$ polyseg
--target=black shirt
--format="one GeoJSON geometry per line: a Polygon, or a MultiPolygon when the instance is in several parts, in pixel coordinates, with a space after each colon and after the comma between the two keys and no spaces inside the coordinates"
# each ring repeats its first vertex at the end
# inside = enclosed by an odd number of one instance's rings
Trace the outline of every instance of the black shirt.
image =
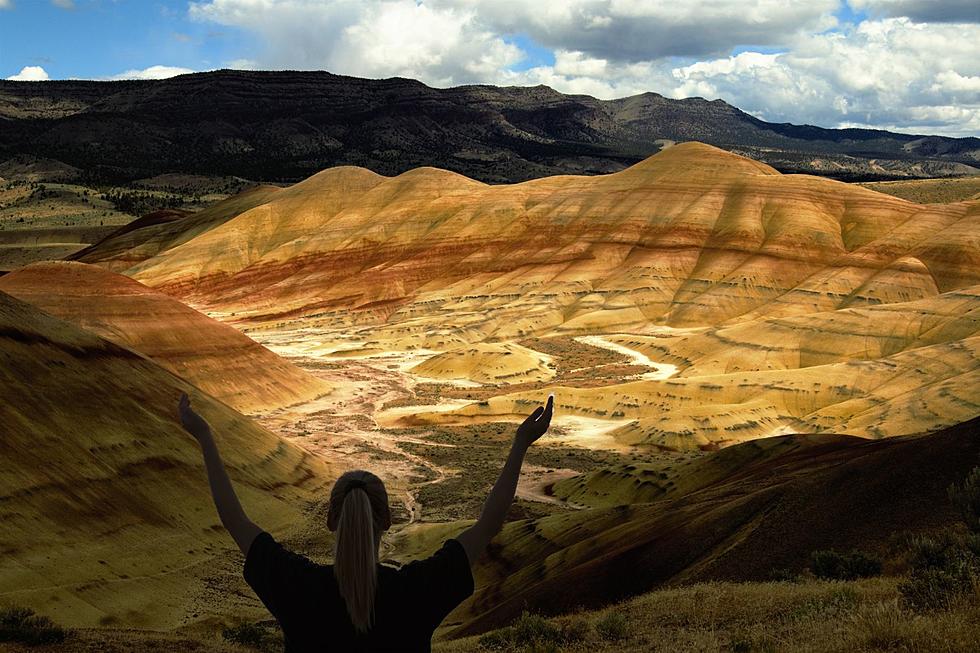
{"type": "Polygon", "coordinates": [[[446,615],[473,592],[474,584],[466,552],[458,541],[450,539],[430,558],[409,563],[398,569],[379,564],[374,625],[368,633],[358,634],[350,621],[345,602],[338,590],[331,565],[319,565],[305,557],[287,550],[267,532],[261,532],[252,543],[245,559],[244,578],[268,609],[278,620],[285,636],[286,653],[325,652],[430,651],[432,633],[446,615]]]}

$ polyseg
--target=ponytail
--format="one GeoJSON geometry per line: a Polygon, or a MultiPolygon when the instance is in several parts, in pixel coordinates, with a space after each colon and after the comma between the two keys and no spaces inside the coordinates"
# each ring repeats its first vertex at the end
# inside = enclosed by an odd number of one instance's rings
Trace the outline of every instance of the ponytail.
{"type": "Polygon", "coordinates": [[[335,532],[334,575],[340,595],[344,598],[350,619],[356,631],[360,633],[367,632],[373,625],[377,578],[378,552],[382,533],[389,528],[391,523],[387,497],[383,484],[375,475],[365,471],[355,471],[344,474],[336,483],[331,494],[328,518],[328,527],[335,532]]]}
{"type": "Polygon", "coordinates": [[[344,498],[336,534],[334,572],[340,593],[344,597],[352,623],[358,632],[366,632],[373,625],[375,596],[377,585],[377,571],[378,555],[370,500],[363,488],[353,488],[344,498]]]}

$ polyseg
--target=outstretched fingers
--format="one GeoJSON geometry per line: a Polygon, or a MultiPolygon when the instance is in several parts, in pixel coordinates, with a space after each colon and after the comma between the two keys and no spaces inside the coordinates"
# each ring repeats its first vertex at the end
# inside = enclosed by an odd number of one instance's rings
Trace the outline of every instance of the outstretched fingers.
{"type": "Polygon", "coordinates": [[[538,406],[528,417],[525,421],[529,422],[533,422],[537,421],[539,417],[544,413],[544,407],[538,406]]]}
{"type": "Polygon", "coordinates": [[[541,411],[538,420],[541,423],[547,428],[553,415],[554,407],[554,395],[550,393],[546,405],[543,409],[539,406],[538,411],[541,411]]]}

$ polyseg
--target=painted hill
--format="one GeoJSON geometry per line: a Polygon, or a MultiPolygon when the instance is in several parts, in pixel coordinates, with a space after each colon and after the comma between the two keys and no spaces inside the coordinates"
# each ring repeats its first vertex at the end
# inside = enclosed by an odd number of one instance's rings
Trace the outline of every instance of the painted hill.
{"type": "Polygon", "coordinates": [[[329,385],[274,354],[232,327],[211,319],[168,296],[152,290],[129,278],[91,265],[63,262],[33,264],[0,278],[0,290],[32,304],[44,311],[116,343],[146,355],[165,368],[240,411],[253,412],[272,409],[309,400],[330,391],[329,385]]]}
{"type": "Polygon", "coordinates": [[[109,234],[98,242],[68,257],[83,262],[98,262],[102,266],[114,271],[121,271],[157,254],[164,250],[175,246],[227,221],[242,212],[268,201],[280,188],[273,186],[264,185],[254,187],[215,204],[189,217],[170,212],[156,212],[140,218],[109,234]]]}
{"type": "MultiPolygon", "coordinates": [[[[563,414],[596,420],[622,444],[644,443],[676,449],[722,445],[787,432],[844,432],[871,438],[940,429],[980,414],[977,314],[980,280],[980,201],[925,206],[824,178],[781,174],[764,164],[703,144],[687,143],[670,148],[622,172],[596,177],[556,176],[513,185],[488,186],[446,171],[424,167],[389,179],[360,168],[332,167],[190,237],[175,237],[173,245],[123,271],[139,281],[246,327],[254,338],[299,343],[316,334],[316,356],[368,354],[389,351],[436,353],[410,370],[420,376],[502,386],[501,378],[475,377],[490,359],[473,347],[505,347],[527,338],[604,337],[598,344],[628,352],[641,364],[667,363],[677,372],[626,378],[613,387],[583,387],[552,380],[563,414]]],[[[535,387],[500,390],[455,410],[417,408],[378,416],[380,423],[395,426],[518,419],[550,374],[530,373],[509,378],[535,387]]],[[[522,351],[522,370],[546,369],[547,356],[522,351]]],[[[172,233],[194,223],[190,217],[167,224],[172,233]]],[[[86,259],[98,263],[98,247],[86,259]]]]}
{"type": "Polygon", "coordinates": [[[70,80],[39,83],[0,81],[0,150],[6,157],[44,157],[63,167],[73,166],[100,178],[133,179],[174,172],[237,176],[253,179],[299,180],[329,165],[359,165],[389,176],[422,166],[437,166],[490,182],[516,182],[547,175],[615,172],[656,152],[666,143],[696,140],[743,153],[785,170],[861,179],[938,176],[976,172],[980,141],[857,129],[840,130],[764,122],[722,101],[697,98],[675,100],[653,93],[606,101],[583,95],[565,95],[546,87],[466,86],[439,90],[410,79],[369,80],[318,72],[284,71],[274,72],[221,70],[160,80],[103,82],[70,80]]]}
{"type": "Polygon", "coordinates": [[[511,186],[486,186],[444,171],[421,169],[388,179],[353,168],[334,168],[276,194],[275,198],[125,271],[148,284],[217,310],[233,306],[254,321],[338,309],[382,312],[388,318],[412,302],[440,303],[440,310],[466,309],[466,329],[478,329],[491,338],[548,328],[568,332],[588,330],[591,319],[633,328],[657,324],[682,327],[721,323],[788,304],[809,312],[858,304],[909,300],[980,283],[980,250],[969,236],[980,214],[980,202],[923,206],[821,178],[780,175],[766,166],[698,143],[673,147],[623,172],[599,177],[553,177],[511,186]],[[516,320],[501,321],[501,311],[480,312],[480,304],[499,304],[500,296],[522,288],[534,291],[506,303],[506,312],[522,311],[516,320]],[[552,292],[561,314],[541,311],[543,294],[552,292]],[[593,290],[605,299],[601,306],[592,306],[593,290]],[[277,299],[275,310],[267,308],[273,290],[277,299]]]}
{"type": "MultiPolygon", "coordinates": [[[[477,570],[477,592],[455,614],[454,636],[476,633],[506,623],[526,609],[551,615],[605,604],[661,586],[713,580],[768,580],[774,571],[802,571],[812,551],[826,549],[884,551],[894,534],[910,534],[948,526],[960,519],[946,497],[947,486],[963,479],[976,464],[980,451],[980,421],[976,420],[930,435],[867,441],[841,436],[788,436],[733,447],[685,464],[681,470],[667,469],[664,478],[637,468],[606,487],[626,501],[637,486],[662,484],[667,491],[647,497],[647,503],[598,502],[599,507],[506,525],[477,570]]],[[[592,473],[582,483],[595,489],[596,473],[592,473]]]]}
{"type": "Polygon", "coordinates": [[[198,445],[179,427],[175,406],[181,391],[191,392],[196,406],[212,424],[231,477],[252,517],[266,528],[280,532],[301,518],[303,507],[334,477],[331,469],[296,446],[290,445],[141,355],[56,318],[0,292],[0,420],[4,424],[0,447],[3,463],[0,473],[0,592],[5,600],[29,605],[67,625],[87,626],[108,625],[154,629],[173,628],[197,619],[211,600],[208,588],[239,570],[228,568],[227,540],[212,505],[198,445]]]}

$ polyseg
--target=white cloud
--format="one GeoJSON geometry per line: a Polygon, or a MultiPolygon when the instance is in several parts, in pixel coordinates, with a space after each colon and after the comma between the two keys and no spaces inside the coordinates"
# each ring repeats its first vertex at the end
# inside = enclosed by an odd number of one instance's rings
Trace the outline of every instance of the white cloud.
{"type": "Polygon", "coordinates": [[[555,63],[553,67],[555,73],[566,76],[605,77],[606,75],[608,62],[603,59],[589,58],[580,52],[556,51],[555,56],[555,63]]]}
{"type": "Polygon", "coordinates": [[[952,70],[946,70],[937,74],[935,78],[935,83],[931,86],[930,90],[939,93],[947,92],[972,94],[970,100],[975,103],[980,102],[980,76],[964,76],[952,70]]]}
{"type": "Polygon", "coordinates": [[[197,72],[187,68],[159,65],[155,65],[144,69],[131,69],[110,77],[107,79],[114,80],[141,80],[163,79],[185,74],[197,72]]]}
{"type": "Polygon", "coordinates": [[[806,2],[787,2],[783,0],[686,0],[682,2],[663,0],[563,0],[554,2],[537,0],[429,0],[434,7],[473,10],[479,23],[498,33],[525,33],[538,43],[550,48],[581,52],[590,57],[614,61],[642,62],[669,56],[707,56],[728,53],[736,46],[750,44],[781,45],[802,30],[822,31],[837,23],[832,14],[839,8],[839,0],[810,0],[806,2]]]}
{"type": "Polygon", "coordinates": [[[330,2],[307,0],[213,0],[190,3],[190,14],[193,19],[242,28],[261,37],[265,49],[249,60],[256,66],[269,69],[324,69],[333,72],[370,77],[404,76],[418,78],[431,84],[446,85],[484,81],[520,60],[520,49],[475,23],[473,11],[452,8],[434,9],[427,4],[406,0],[337,0],[330,2]]]}
{"type": "Polygon", "coordinates": [[[337,48],[331,52],[331,60],[353,74],[373,77],[393,75],[427,79],[436,84],[446,85],[467,81],[481,81],[516,63],[521,57],[520,49],[487,32],[474,29],[471,14],[453,11],[436,12],[423,4],[412,4],[397,2],[369,7],[356,23],[346,26],[341,33],[337,48]]]}
{"type": "Polygon", "coordinates": [[[223,67],[234,70],[258,70],[261,68],[255,60],[244,58],[237,59],[226,62],[223,67]]]}
{"type": "Polygon", "coordinates": [[[71,10],[75,8],[74,0],[51,0],[51,3],[55,6],[62,9],[71,10]]]}
{"type": "Polygon", "coordinates": [[[37,66],[24,66],[20,72],[12,76],[6,78],[7,80],[18,81],[45,81],[49,80],[48,74],[43,67],[37,66]]]}
{"type": "Polygon", "coordinates": [[[0,10],[11,9],[14,7],[13,0],[0,0],[0,10]]]}

